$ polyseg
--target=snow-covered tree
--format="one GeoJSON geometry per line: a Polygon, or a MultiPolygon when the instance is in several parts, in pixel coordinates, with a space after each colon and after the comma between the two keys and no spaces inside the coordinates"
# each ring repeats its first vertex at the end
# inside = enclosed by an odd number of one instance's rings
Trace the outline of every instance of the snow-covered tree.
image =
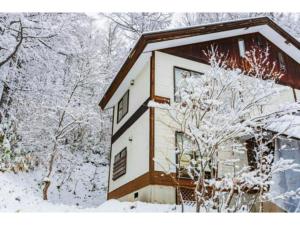
{"type": "MultiPolygon", "coordinates": [[[[175,94],[177,100],[169,105],[150,102],[149,106],[164,110],[172,121],[170,127],[177,132],[177,146],[173,153],[177,155],[177,163],[166,155],[164,161],[169,163],[169,168],[176,168],[179,178],[187,176],[193,180],[195,185],[196,212],[204,211],[233,212],[252,211],[254,206],[258,207],[259,211],[263,211],[263,202],[270,201],[277,197],[278,193],[274,196],[269,190],[274,182],[272,178],[278,173],[289,170],[299,169],[299,165],[295,163],[290,159],[282,159],[274,160],[274,150],[271,145],[293,125],[295,115],[300,109],[299,103],[284,103],[280,106],[274,106],[273,99],[279,96],[281,92],[285,90],[282,86],[277,84],[278,79],[282,76],[281,72],[275,70],[275,63],[269,61],[268,49],[264,50],[253,49],[246,53],[245,59],[249,66],[247,71],[232,67],[232,61],[224,54],[219,52],[213,47],[207,54],[210,60],[210,68],[203,75],[183,74],[175,94]],[[272,132],[278,123],[282,124],[284,119],[286,126],[278,132],[272,132]],[[251,164],[247,162],[247,152],[252,155],[251,164]],[[252,148],[247,150],[246,145],[251,140],[252,148]]],[[[285,198],[287,193],[281,193],[280,197],[285,198]]],[[[157,158],[157,164],[163,165],[157,158]]],[[[171,172],[166,167],[166,172],[171,172]]]]}
{"type": "Polygon", "coordinates": [[[132,41],[136,41],[142,33],[152,31],[166,29],[171,24],[172,18],[172,13],[145,12],[139,13],[134,13],[128,12],[130,13],[118,13],[102,14],[117,25],[119,29],[121,29],[128,39],[132,41]]]}
{"type": "Polygon", "coordinates": [[[255,12],[245,13],[247,12],[241,13],[214,13],[198,12],[193,13],[178,13],[177,16],[178,19],[173,22],[176,27],[182,27],[200,25],[233,20],[242,19],[254,17],[259,17],[266,16],[270,18],[279,24],[289,32],[294,35],[298,38],[300,38],[300,29],[299,22],[300,18],[298,13],[294,13],[272,12],[255,12]]]}
{"type": "MultiPolygon", "coordinates": [[[[0,68],[2,81],[9,87],[9,104],[1,104],[1,110],[11,116],[0,124],[6,127],[14,119],[15,134],[18,138],[17,142],[18,150],[24,153],[23,161],[33,155],[30,159],[34,159],[29,165],[34,164],[39,173],[37,180],[42,180],[44,176],[54,184],[50,190],[52,200],[60,199],[70,204],[70,197],[60,196],[60,192],[66,193],[70,192],[75,201],[82,203],[89,200],[95,191],[104,191],[106,180],[105,175],[108,159],[108,154],[110,131],[110,120],[109,113],[101,113],[98,106],[98,102],[105,88],[111,79],[114,66],[121,54],[117,55],[115,50],[119,45],[110,46],[110,58],[106,52],[107,48],[103,38],[106,34],[97,27],[93,19],[84,14],[68,14],[64,13],[52,14],[35,13],[30,15],[35,22],[35,28],[44,32],[42,36],[32,35],[32,39],[24,39],[15,56],[0,68]],[[14,60],[21,61],[20,66],[16,64],[14,60]],[[49,175],[49,168],[51,163],[52,167],[49,175]],[[78,194],[77,188],[81,190],[78,194]]],[[[14,166],[16,157],[5,157],[6,165],[14,166]]],[[[28,14],[8,14],[9,19],[13,16],[22,20],[28,14]]],[[[5,129],[7,140],[12,140],[9,136],[8,129],[5,129]]],[[[112,34],[109,39],[116,39],[116,34],[112,34]]]]}
{"type": "Polygon", "coordinates": [[[62,19],[59,15],[54,18],[50,16],[52,14],[30,13],[0,14],[0,28],[1,32],[0,37],[0,83],[0,94],[1,98],[0,107],[2,132],[9,142],[10,150],[10,157],[4,157],[3,160],[5,167],[0,169],[14,169],[17,165],[19,168],[19,161],[26,161],[28,165],[24,164],[24,168],[28,168],[30,164],[35,163],[24,159],[34,159],[29,157],[30,153],[20,146],[20,142],[21,138],[18,132],[18,127],[19,121],[10,110],[13,108],[12,99],[12,95],[16,90],[16,88],[25,89],[20,82],[17,87],[11,83],[22,81],[22,78],[30,79],[30,77],[35,75],[39,68],[45,69],[46,66],[52,66],[48,61],[48,54],[45,54],[44,44],[50,43],[59,31],[58,27],[62,24],[62,19]]]}

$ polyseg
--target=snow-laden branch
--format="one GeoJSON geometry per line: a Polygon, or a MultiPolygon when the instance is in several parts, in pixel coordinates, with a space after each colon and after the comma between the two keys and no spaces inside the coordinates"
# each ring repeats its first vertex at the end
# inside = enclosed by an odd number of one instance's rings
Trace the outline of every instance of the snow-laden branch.
{"type": "MultiPolygon", "coordinates": [[[[275,159],[273,146],[277,139],[283,135],[288,135],[296,137],[299,130],[299,119],[294,114],[300,111],[300,103],[287,103],[275,104],[273,99],[280,99],[280,95],[288,89],[277,84],[282,76],[281,72],[276,70],[275,63],[269,61],[269,51],[268,47],[264,50],[254,48],[246,54],[245,59],[249,66],[247,70],[232,67],[232,61],[226,54],[220,53],[213,47],[206,53],[210,58],[210,69],[201,76],[183,76],[179,82],[175,95],[180,101],[163,104],[150,101],[148,105],[166,112],[171,122],[169,128],[181,132],[180,136],[176,138],[177,142],[176,152],[178,164],[175,165],[180,176],[189,176],[196,184],[195,192],[198,212],[201,208],[210,211],[239,211],[251,210],[255,201],[259,206],[259,210],[263,211],[263,202],[271,200],[269,191],[273,181],[273,176],[284,171],[299,171],[299,165],[290,159],[275,159]],[[246,141],[252,144],[252,149],[246,149],[246,141]],[[246,153],[253,156],[247,163],[246,153]],[[248,202],[247,198],[254,199],[248,202]]],[[[172,160],[165,156],[164,163],[173,166],[172,160]]]]}

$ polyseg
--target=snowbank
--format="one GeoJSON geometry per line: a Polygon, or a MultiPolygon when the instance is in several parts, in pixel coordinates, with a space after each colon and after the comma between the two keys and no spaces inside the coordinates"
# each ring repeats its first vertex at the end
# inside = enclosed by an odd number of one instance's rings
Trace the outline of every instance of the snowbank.
{"type": "Polygon", "coordinates": [[[288,115],[286,115],[276,120],[266,128],[268,129],[275,132],[284,134],[291,137],[300,138],[300,116],[288,115]]]}
{"type": "Polygon", "coordinates": [[[20,212],[25,211],[30,212],[46,212],[50,211],[54,212],[65,211],[72,211],[78,209],[73,206],[62,205],[58,205],[42,200],[40,191],[37,187],[35,188],[36,184],[31,180],[22,174],[0,173],[0,212],[20,212]]]}
{"type": "MultiPolygon", "coordinates": [[[[177,205],[161,204],[153,204],[141,202],[122,202],[115,200],[110,200],[108,201],[107,201],[97,208],[93,209],[87,209],[88,211],[105,212],[181,212],[181,206],[177,205]]],[[[192,207],[185,206],[186,211],[190,212],[195,211],[192,207]]]]}
{"type": "MultiPolygon", "coordinates": [[[[42,200],[41,191],[36,185],[31,174],[20,174],[0,173],[0,212],[181,212],[181,207],[177,205],[159,204],[154,204],[139,202],[122,202],[115,200],[110,200],[97,207],[91,208],[83,208],[82,206],[58,204],[42,200]]],[[[194,208],[186,206],[186,211],[194,211],[194,208]]],[[[103,196],[99,196],[99,198],[103,198],[103,196]]]]}

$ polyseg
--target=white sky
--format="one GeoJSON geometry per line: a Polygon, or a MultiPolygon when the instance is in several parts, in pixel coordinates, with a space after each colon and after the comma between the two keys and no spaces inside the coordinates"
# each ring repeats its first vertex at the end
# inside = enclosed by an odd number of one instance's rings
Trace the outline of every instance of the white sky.
{"type": "Polygon", "coordinates": [[[235,0],[211,0],[207,1],[203,0],[153,0],[149,1],[143,0],[25,0],[0,0],[1,11],[4,12],[37,11],[58,12],[56,11],[79,12],[110,12],[149,11],[172,12],[230,12],[249,12],[254,11],[259,12],[263,11],[270,12],[277,12],[281,11],[288,12],[300,12],[300,4],[297,4],[298,0],[286,0],[282,1],[276,0],[251,0],[247,1],[235,0]]]}

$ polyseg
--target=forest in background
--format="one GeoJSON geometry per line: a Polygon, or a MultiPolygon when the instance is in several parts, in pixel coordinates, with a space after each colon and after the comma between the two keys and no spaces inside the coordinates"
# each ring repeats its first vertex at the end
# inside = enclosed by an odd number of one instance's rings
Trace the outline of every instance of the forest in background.
{"type": "Polygon", "coordinates": [[[20,185],[33,189],[42,200],[44,186],[49,184],[48,200],[54,203],[60,203],[88,207],[100,205],[106,198],[106,191],[110,142],[111,116],[111,110],[101,111],[98,104],[105,91],[126,58],[131,48],[143,32],[190,26],[236,19],[261,16],[269,16],[300,41],[300,14],[290,13],[109,13],[90,14],[80,13],[20,13],[14,14],[0,13],[0,122],[0,170],[1,176],[15,176],[20,185]]]}

